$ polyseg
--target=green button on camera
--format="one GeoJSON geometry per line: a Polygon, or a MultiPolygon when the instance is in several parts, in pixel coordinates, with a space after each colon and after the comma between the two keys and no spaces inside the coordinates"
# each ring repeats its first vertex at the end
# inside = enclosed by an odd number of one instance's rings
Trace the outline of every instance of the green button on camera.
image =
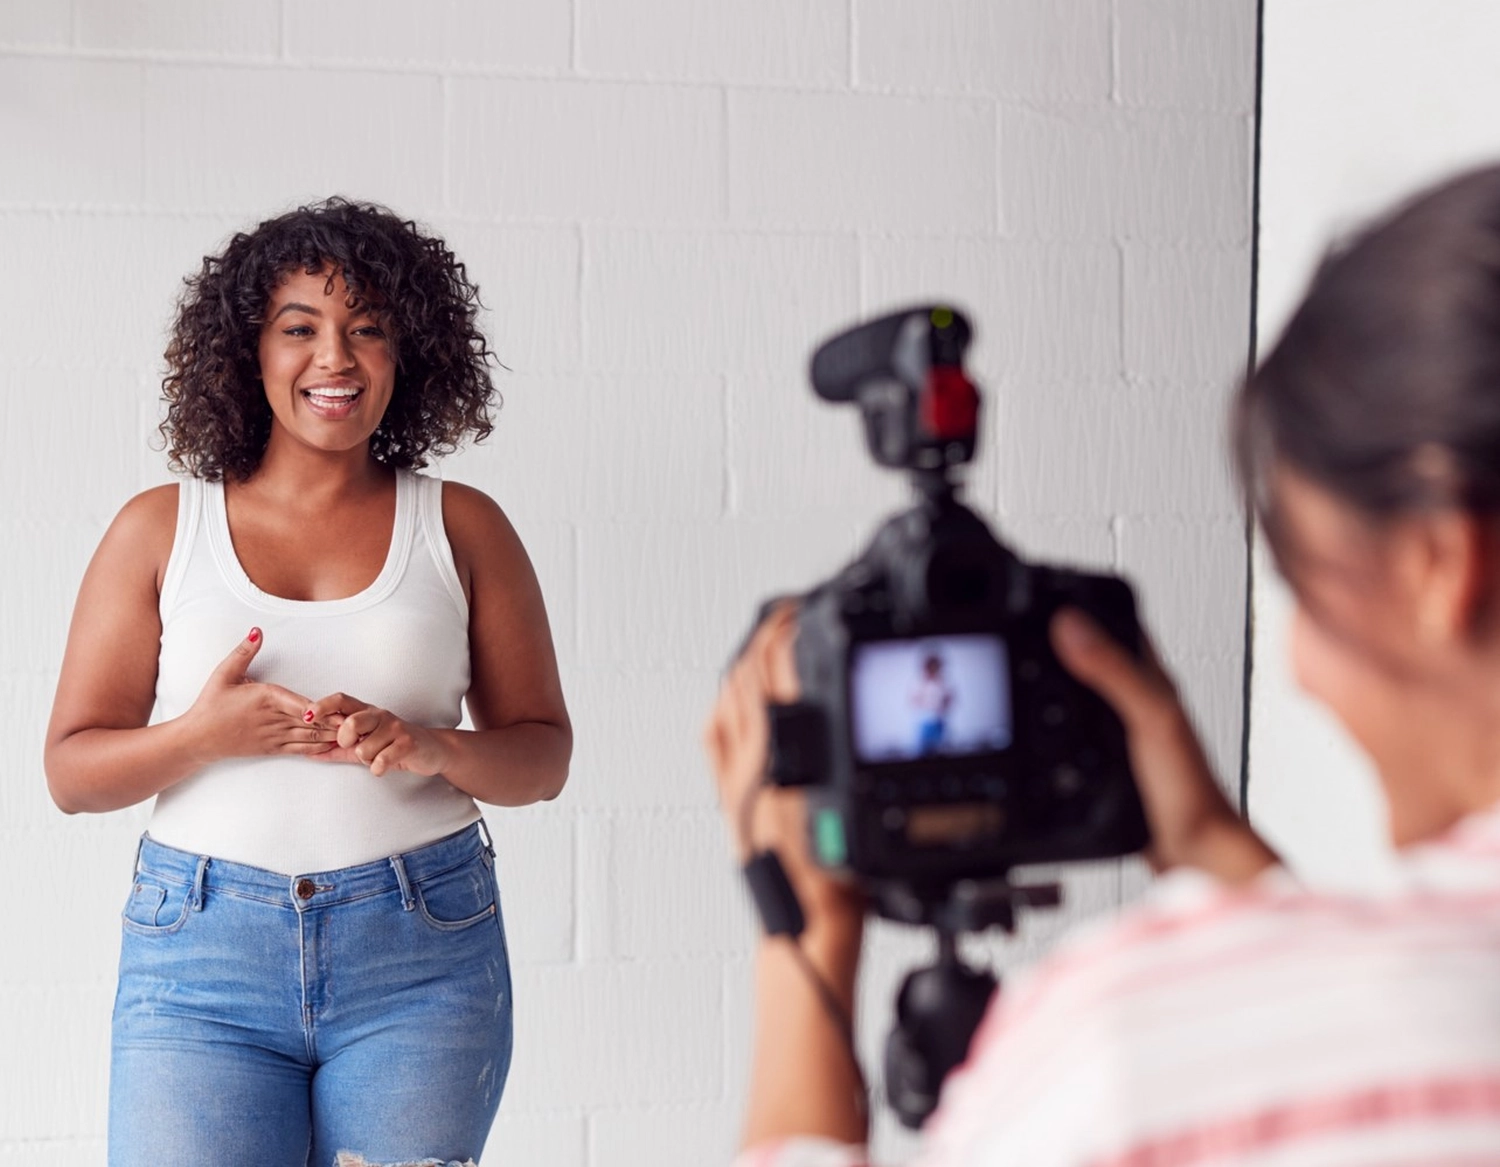
{"type": "Polygon", "coordinates": [[[819,862],[827,867],[842,867],[847,861],[848,855],[847,842],[843,822],[838,812],[830,808],[821,808],[816,813],[814,824],[814,843],[819,862]]]}

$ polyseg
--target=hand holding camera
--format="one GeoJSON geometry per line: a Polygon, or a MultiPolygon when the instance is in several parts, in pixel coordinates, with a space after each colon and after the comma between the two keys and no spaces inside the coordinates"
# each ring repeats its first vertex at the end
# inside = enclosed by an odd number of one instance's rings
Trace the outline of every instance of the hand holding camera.
{"type": "Polygon", "coordinates": [[[1229,884],[1247,883],[1278,862],[1277,857],[1234,810],[1213,777],[1201,745],[1171,681],[1147,643],[1142,659],[1133,658],[1081,613],[1065,610],[1053,620],[1052,642],[1060,660],[1074,676],[1100,694],[1120,718],[1125,728],[1131,765],[1142,799],[1153,840],[1145,855],[1157,872],[1183,866],[1201,870],[1229,884]]]}
{"type": "Polygon", "coordinates": [[[805,916],[807,930],[816,936],[828,930],[836,936],[856,939],[866,908],[865,898],[853,883],[815,864],[806,845],[806,800],[797,792],[765,787],[770,734],[769,707],[795,702],[801,694],[793,655],[796,632],[796,604],[790,601],[774,606],[753,631],[726,675],[704,733],[705,748],[713,768],[721,805],[738,862],[743,866],[757,853],[776,852],[805,916]]]}

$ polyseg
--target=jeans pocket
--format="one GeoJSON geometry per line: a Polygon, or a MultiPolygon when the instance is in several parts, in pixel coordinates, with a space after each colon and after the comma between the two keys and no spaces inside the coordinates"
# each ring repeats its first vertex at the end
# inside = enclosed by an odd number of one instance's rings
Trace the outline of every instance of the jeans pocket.
{"type": "Polygon", "coordinates": [[[175,932],[183,925],[189,912],[191,892],[190,886],[159,878],[143,872],[137,875],[122,913],[122,923],[127,930],[144,935],[159,935],[175,932]]]}
{"type": "Polygon", "coordinates": [[[497,914],[497,891],[493,870],[487,863],[477,859],[458,868],[415,884],[414,890],[420,914],[429,925],[442,931],[461,931],[493,917],[497,914]]]}

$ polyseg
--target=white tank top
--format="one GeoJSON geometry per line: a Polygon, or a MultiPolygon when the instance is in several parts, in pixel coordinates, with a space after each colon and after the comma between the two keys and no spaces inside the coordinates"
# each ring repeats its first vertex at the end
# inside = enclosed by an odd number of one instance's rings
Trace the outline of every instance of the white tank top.
{"type": "MultiPolygon", "coordinates": [[[[330,601],[297,601],[264,593],[249,580],[231,544],[222,485],[191,478],[182,480],[175,537],[159,600],[162,629],[155,719],[169,721],[194,703],[207,677],[253,625],[262,628],[265,640],[249,671],[250,679],[277,683],[312,700],[340,691],[426,727],[457,727],[470,678],[467,605],[456,573],[441,514],[441,480],[398,471],[394,529],[385,565],[371,586],[354,596],[330,601]]],[[[474,801],[443,779],[393,771],[376,778],[361,764],[317,762],[297,755],[221,760],[159,793],[147,828],[152,838],[169,846],[290,875],[334,870],[406,852],[460,830],[480,817],[474,801]]]]}

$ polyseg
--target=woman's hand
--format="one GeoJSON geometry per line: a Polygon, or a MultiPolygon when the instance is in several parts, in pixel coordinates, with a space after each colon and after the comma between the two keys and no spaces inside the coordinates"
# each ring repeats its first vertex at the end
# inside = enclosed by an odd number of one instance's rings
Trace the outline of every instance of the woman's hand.
{"type": "Polygon", "coordinates": [[[815,864],[808,852],[805,799],[801,793],[769,785],[755,793],[765,782],[769,751],[768,703],[789,703],[798,699],[800,689],[794,664],[795,605],[790,602],[776,607],[759,625],[726,676],[704,732],[705,749],[715,773],[721,805],[740,863],[762,850],[775,850],[803,907],[810,933],[817,933],[824,924],[857,928],[864,915],[864,900],[855,889],[815,864]]]}
{"type": "Polygon", "coordinates": [[[408,723],[390,711],[376,707],[343,693],[335,693],[324,697],[298,711],[301,720],[334,737],[336,747],[315,756],[320,760],[363,763],[376,777],[394,769],[431,777],[450,768],[450,750],[438,731],[408,723]]]}
{"type": "Polygon", "coordinates": [[[200,765],[228,758],[285,754],[318,755],[331,749],[335,734],[330,729],[306,723],[303,716],[308,699],[278,685],[253,681],[246,674],[265,640],[259,628],[254,628],[212,672],[191,708],[180,719],[190,733],[200,765]]]}
{"type": "Polygon", "coordinates": [[[1230,883],[1247,883],[1279,859],[1237,814],[1214,779],[1202,747],[1169,679],[1149,645],[1143,661],[1137,661],[1082,612],[1067,608],[1055,617],[1051,629],[1053,645],[1065,668],[1096,691],[1115,709],[1125,726],[1131,763],[1152,832],[1152,845],[1147,857],[1158,871],[1184,865],[1202,870],[1230,883]]]}

